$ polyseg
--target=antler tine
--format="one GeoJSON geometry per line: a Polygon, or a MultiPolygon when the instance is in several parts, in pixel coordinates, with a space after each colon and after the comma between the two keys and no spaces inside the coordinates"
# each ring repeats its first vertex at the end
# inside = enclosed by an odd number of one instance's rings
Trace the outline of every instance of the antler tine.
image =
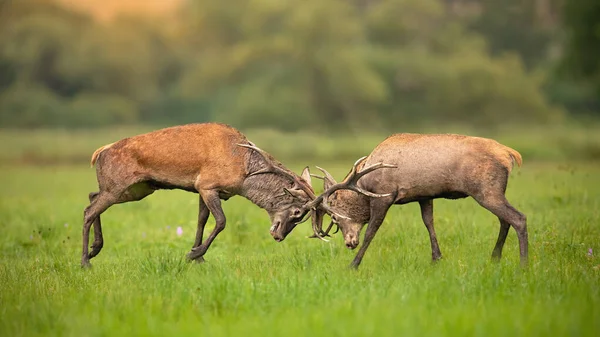
{"type": "MultiPolygon", "coordinates": [[[[327,229],[326,229],[324,233],[326,236],[330,236],[329,233],[335,223],[333,220],[331,220],[329,225],[327,229]]],[[[339,230],[339,226],[337,226],[337,228],[335,232],[333,234],[337,233],[339,230]]]]}
{"type": "Polygon", "coordinates": [[[381,162],[376,163],[363,169],[359,172],[357,170],[357,166],[367,157],[362,157],[357,160],[354,164],[352,169],[345,182],[348,184],[356,184],[361,177],[371,172],[380,168],[397,168],[396,165],[385,164],[381,162]]]}
{"type": "MultiPolygon", "coordinates": [[[[332,211],[327,202],[328,197],[334,192],[341,189],[348,189],[365,195],[371,197],[385,197],[391,195],[390,193],[382,194],[373,193],[365,190],[357,186],[358,180],[365,175],[375,170],[382,168],[394,168],[398,167],[394,165],[384,164],[380,162],[370,166],[357,173],[357,165],[366,157],[363,157],[356,161],[350,173],[345,181],[340,183],[335,184],[329,188],[311,202],[309,207],[314,207],[320,203],[324,210],[325,210],[330,214],[346,219],[348,218],[332,211]]],[[[327,175],[326,171],[319,168],[327,175]]]]}
{"type": "Polygon", "coordinates": [[[296,223],[296,224],[300,224],[305,222],[309,219],[311,218],[311,213],[313,212],[307,212],[307,215],[304,216],[303,219],[297,222],[296,223]]]}
{"type": "Polygon", "coordinates": [[[315,238],[317,238],[323,241],[328,242],[330,241],[321,236],[322,229],[322,214],[319,215],[318,211],[315,209],[310,213],[314,212],[316,214],[315,215],[312,220],[312,227],[315,238]]]}
{"type": "Polygon", "coordinates": [[[357,165],[366,158],[368,157],[366,156],[364,156],[355,161],[355,164],[354,162],[353,166],[355,169],[357,165]]]}
{"type": "MultiPolygon", "coordinates": [[[[330,235],[328,234],[332,227],[334,223],[335,222],[331,221],[327,229],[328,230],[322,231],[321,229],[320,234],[324,237],[330,237],[330,235]]],[[[309,237],[310,238],[316,238],[318,237],[314,234],[309,237]]]]}
{"type": "MultiPolygon", "coordinates": [[[[330,241],[323,236],[320,235],[322,234],[317,234],[315,231],[313,235],[306,237],[309,238],[317,238],[325,242],[329,242],[330,241]]],[[[313,230],[314,232],[314,227],[313,230]]]]}
{"type": "MultiPolygon", "coordinates": [[[[328,234],[331,230],[331,229],[335,223],[332,221],[330,221],[330,223],[326,230],[321,232],[322,237],[332,237],[328,234]]],[[[308,237],[309,238],[317,238],[316,234],[314,234],[308,237]]],[[[339,230],[339,226],[337,226],[336,230],[333,234],[337,233],[339,230]]]]}
{"type": "MultiPolygon", "coordinates": [[[[327,182],[331,185],[330,188],[325,190],[322,194],[314,198],[311,202],[307,204],[307,207],[314,208],[322,202],[329,194],[333,192],[328,193],[329,189],[334,186],[338,184],[337,183],[330,173],[324,169],[318,166],[315,166],[325,175],[320,176],[313,174],[310,175],[316,178],[321,179],[327,182]]],[[[326,206],[325,205],[326,211],[330,214],[335,214],[336,216],[339,215],[335,213],[326,206]]],[[[339,216],[345,218],[347,217],[341,216],[339,216]]]]}
{"type": "Polygon", "coordinates": [[[371,172],[380,168],[397,168],[397,165],[385,164],[381,162],[377,163],[372,165],[368,167],[363,169],[359,172],[355,173],[354,177],[350,178],[355,182],[363,176],[371,172]]]}
{"type": "Polygon", "coordinates": [[[336,182],[335,180],[329,172],[322,168],[318,166],[314,166],[318,169],[324,174],[324,177],[320,178],[324,180],[327,179],[328,183],[329,183],[332,185],[336,184],[336,182]]]}
{"type": "Polygon", "coordinates": [[[263,150],[252,144],[236,144],[239,146],[251,149],[257,152],[264,160],[267,166],[264,168],[254,172],[250,173],[249,176],[266,173],[280,173],[291,178],[296,182],[297,178],[285,170],[284,170],[276,165],[274,165],[269,157],[268,153],[263,150]]]}
{"type": "Polygon", "coordinates": [[[368,156],[364,156],[355,161],[351,170],[351,171],[348,176],[349,177],[348,181],[349,180],[356,175],[357,171],[357,166],[368,156]]]}
{"type": "Polygon", "coordinates": [[[340,228],[338,224],[337,223],[333,223],[336,225],[336,230],[331,234],[335,234],[339,232],[340,228]]]}
{"type": "MultiPolygon", "coordinates": [[[[313,233],[310,237],[309,235],[308,238],[317,238],[324,241],[329,242],[324,237],[332,237],[328,234],[335,223],[332,219],[329,225],[325,231],[323,231],[321,220],[322,221],[323,212],[319,216],[319,209],[313,209],[314,214],[312,223],[313,233]]],[[[331,210],[326,206],[320,205],[319,207],[326,212],[340,218],[344,218],[349,219],[342,215],[336,213],[331,210]]],[[[340,230],[338,225],[334,234],[340,230]]]]}
{"type": "Polygon", "coordinates": [[[329,214],[338,217],[336,218],[346,219],[350,219],[350,218],[344,215],[338,213],[332,210],[327,202],[327,198],[324,198],[323,201],[320,206],[323,210],[329,214]]]}
{"type": "Polygon", "coordinates": [[[259,148],[251,142],[248,143],[250,144],[244,144],[240,143],[236,144],[241,147],[245,147],[256,151],[260,153],[266,160],[266,157],[267,153],[263,150],[259,148]]]}
{"type": "MultiPolygon", "coordinates": [[[[365,175],[375,170],[382,168],[397,168],[397,165],[384,164],[379,162],[361,170],[359,173],[354,170],[352,175],[347,179],[347,184],[346,188],[370,197],[385,197],[391,195],[391,193],[381,194],[373,193],[365,190],[361,188],[357,185],[358,180],[365,175]]],[[[355,163],[356,166],[360,161],[360,160],[355,163]]]]}
{"type": "Polygon", "coordinates": [[[370,192],[359,187],[355,186],[352,186],[348,188],[354,191],[370,197],[377,198],[386,197],[391,195],[391,193],[379,194],[370,192]]]}

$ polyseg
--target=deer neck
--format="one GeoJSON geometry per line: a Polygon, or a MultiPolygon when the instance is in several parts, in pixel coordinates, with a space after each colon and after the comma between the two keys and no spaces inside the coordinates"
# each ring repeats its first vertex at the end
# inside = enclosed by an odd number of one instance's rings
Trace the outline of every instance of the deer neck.
{"type": "MultiPolygon", "coordinates": [[[[270,213],[276,211],[293,202],[293,197],[284,192],[284,188],[293,188],[293,182],[287,178],[275,173],[265,173],[247,177],[242,184],[241,195],[256,205],[266,210],[270,213]]],[[[247,158],[246,172],[250,173],[255,172],[264,167],[263,159],[253,151],[247,158]]]]}
{"type": "Polygon", "coordinates": [[[286,205],[293,203],[293,197],[284,192],[284,188],[291,188],[293,184],[288,180],[275,174],[268,173],[248,177],[245,180],[240,195],[241,195],[256,205],[266,210],[270,213],[282,208],[286,205]]]}

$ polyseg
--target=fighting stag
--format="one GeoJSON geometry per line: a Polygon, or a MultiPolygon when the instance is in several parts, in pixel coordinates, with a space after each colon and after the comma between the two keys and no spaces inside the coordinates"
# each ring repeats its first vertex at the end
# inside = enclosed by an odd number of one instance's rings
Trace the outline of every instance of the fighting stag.
{"type": "MultiPolygon", "coordinates": [[[[324,193],[316,199],[324,206],[317,213],[327,208],[332,217],[332,222],[326,230],[322,230],[322,220],[313,226],[314,236],[327,236],[335,222],[341,230],[347,247],[354,250],[359,244],[359,235],[364,224],[368,223],[363,244],[350,266],[355,268],[359,266],[368,247],[392,205],[419,202],[423,221],[429,233],[433,262],[442,257],[437,240],[433,222],[433,200],[437,198],[454,199],[472,197],[482,206],[497,216],[500,222],[500,231],[491,257],[498,261],[501,257],[503,248],[510,226],[515,229],[519,241],[521,265],[526,266],[528,262],[528,240],[526,216],[510,205],[505,196],[509,175],[515,163],[520,167],[523,159],[518,152],[491,139],[450,134],[429,135],[419,134],[397,134],[389,137],[377,146],[369,156],[359,159],[343,182],[338,184],[326,170],[318,167],[324,173],[324,193]],[[358,181],[357,176],[375,166],[388,168],[376,171],[358,181]]],[[[322,219],[322,214],[317,214],[315,218],[322,219]]]]}
{"type": "MultiPolygon", "coordinates": [[[[255,146],[239,131],[225,124],[207,123],[171,127],[124,139],[101,147],[92,154],[91,165],[95,165],[99,190],[89,194],[90,203],[84,211],[82,266],[90,266],[89,260],[100,253],[104,243],[102,233],[100,215],[114,204],[140,200],[160,189],[179,189],[199,194],[199,211],[195,243],[187,256],[190,260],[203,261],[204,255],[218,234],[225,228],[226,219],[219,200],[226,200],[235,195],[241,195],[268,212],[272,224],[270,232],[276,241],[282,241],[298,223],[303,222],[315,212],[324,212],[324,207],[314,207],[312,202],[316,197],[311,186],[307,167],[300,178],[268,154],[255,146]],[[204,227],[211,212],[217,225],[203,243],[204,227]],[[90,227],[94,227],[94,242],[88,252],[90,227]]],[[[318,217],[313,217],[314,223],[318,217]]]]}

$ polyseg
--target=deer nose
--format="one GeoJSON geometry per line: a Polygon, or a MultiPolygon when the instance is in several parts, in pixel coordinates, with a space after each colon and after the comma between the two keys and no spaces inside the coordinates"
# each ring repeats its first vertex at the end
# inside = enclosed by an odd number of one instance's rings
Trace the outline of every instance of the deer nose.
{"type": "Polygon", "coordinates": [[[352,238],[354,239],[348,240],[346,242],[346,247],[353,250],[354,249],[358,246],[359,243],[357,238],[352,238]]]}
{"type": "Polygon", "coordinates": [[[272,232],[271,234],[275,241],[280,242],[284,240],[284,237],[281,235],[277,233],[272,232]]]}

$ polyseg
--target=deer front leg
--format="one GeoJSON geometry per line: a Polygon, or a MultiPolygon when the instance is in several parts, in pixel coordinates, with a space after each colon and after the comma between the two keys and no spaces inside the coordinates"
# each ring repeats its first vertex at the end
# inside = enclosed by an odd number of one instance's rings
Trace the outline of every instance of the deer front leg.
{"type": "MultiPolygon", "coordinates": [[[[199,208],[197,229],[195,242],[190,252],[187,257],[191,260],[194,255],[194,251],[201,245],[203,237],[203,232],[209,216],[210,212],[208,208],[204,202],[201,195],[199,195],[199,208]]],[[[195,259],[195,261],[200,262],[204,262],[204,258],[201,256],[195,259]]]]}
{"type": "Polygon", "coordinates": [[[437,240],[435,231],[434,227],[433,210],[433,200],[419,201],[422,219],[428,231],[431,245],[432,253],[432,261],[434,262],[439,260],[442,256],[437,240]]]}
{"type": "Polygon", "coordinates": [[[389,201],[384,200],[377,198],[379,199],[372,199],[371,204],[371,215],[367,229],[365,235],[364,241],[359,251],[350,265],[350,268],[357,269],[360,264],[365,253],[369,246],[377,231],[381,225],[391,204],[389,201]]]}
{"type": "MultiPolygon", "coordinates": [[[[218,234],[225,228],[226,220],[221,204],[218,192],[214,190],[200,190],[200,194],[209,212],[213,214],[216,223],[215,227],[207,239],[201,244],[193,249],[187,256],[189,260],[196,260],[202,257],[206,252],[218,234]]],[[[201,240],[201,234],[196,236],[196,238],[201,240]]]]}

